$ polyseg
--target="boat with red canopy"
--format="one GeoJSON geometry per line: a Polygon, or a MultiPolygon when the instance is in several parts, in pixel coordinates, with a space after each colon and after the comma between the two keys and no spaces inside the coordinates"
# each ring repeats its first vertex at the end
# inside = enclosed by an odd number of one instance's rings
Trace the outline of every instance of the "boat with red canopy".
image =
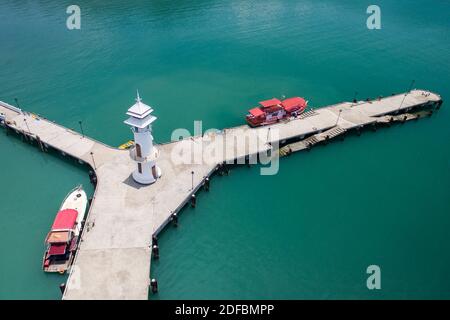
{"type": "Polygon", "coordinates": [[[292,117],[296,117],[300,114],[306,109],[308,101],[303,98],[299,97],[292,97],[281,101],[276,98],[259,102],[259,106],[249,110],[249,114],[246,116],[246,120],[249,125],[253,127],[266,125],[274,123],[279,121],[283,119],[287,119],[292,117]]]}
{"type": "Polygon", "coordinates": [[[81,185],[69,192],[69,194],[64,200],[55,218],[50,231],[45,239],[46,249],[43,259],[43,270],[46,272],[58,272],[62,274],[68,269],[71,264],[78,245],[79,236],[81,232],[82,224],[87,206],[87,196],[81,185]]]}

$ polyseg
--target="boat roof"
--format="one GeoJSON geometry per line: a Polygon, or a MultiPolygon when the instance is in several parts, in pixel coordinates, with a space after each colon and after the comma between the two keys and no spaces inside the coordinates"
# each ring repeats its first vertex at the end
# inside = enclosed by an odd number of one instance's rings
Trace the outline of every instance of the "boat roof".
{"type": "Polygon", "coordinates": [[[293,98],[289,98],[282,101],[282,106],[288,111],[294,108],[301,107],[305,107],[306,105],[306,100],[300,97],[291,97],[293,98]]]}
{"type": "Polygon", "coordinates": [[[66,243],[69,241],[70,235],[69,231],[53,231],[52,233],[51,231],[47,239],[47,243],[66,243]]]}
{"type": "Polygon", "coordinates": [[[49,249],[48,254],[49,255],[61,255],[65,254],[66,250],[66,244],[52,244],[49,249]]]}
{"type": "Polygon", "coordinates": [[[265,108],[266,108],[279,105],[281,104],[281,101],[279,99],[273,98],[272,99],[259,102],[259,104],[265,108]]]}
{"type": "Polygon", "coordinates": [[[54,222],[52,226],[52,230],[62,230],[73,229],[74,226],[76,222],[78,214],[78,211],[73,209],[64,209],[66,210],[59,211],[56,216],[54,222]]]}
{"type": "Polygon", "coordinates": [[[258,117],[265,114],[259,107],[255,107],[257,108],[254,108],[250,110],[249,111],[250,114],[255,117],[258,117]]]}

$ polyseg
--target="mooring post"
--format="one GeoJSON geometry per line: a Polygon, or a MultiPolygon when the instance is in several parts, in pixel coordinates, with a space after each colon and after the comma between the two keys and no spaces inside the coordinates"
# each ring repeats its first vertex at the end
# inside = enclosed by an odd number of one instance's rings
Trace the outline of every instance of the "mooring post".
{"type": "Polygon", "coordinates": [[[158,245],[154,244],[152,247],[152,252],[153,256],[157,261],[159,258],[159,249],[158,245]]]}
{"type": "Polygon", "coordinates": [[[171,221],[173,222],[174,226],[174,227],[178,227],[178,216],[176,212],[174,213],[173,213],[171,217],[171,221]]]}
{"type": "Polygon", "coordinates": [[[150,283],[152,293],[155,294],[158,292],[158,285],[157,280],[153,278],[152,280],[151,278],[151,285],[150,283]]]}
{"type": "Polygon", "coordinates": [[[194,208],[196,207],[196,198],[195,194],[192,194],[191,197],[190,201],[191,203],[191,207],[194,208]]]}
{"type": "Polygon", "coordinates": [[[206,177],[204,182],[205,190],[208,191],[209,191],[210,185],[210,181],[209,177],[206,177]]]}
{"type": "Polygon", "coordinates": [[[153,235],[152,238],[152,244],[154,245],[158,245],[158,241],[157,236],[153,235]]]}

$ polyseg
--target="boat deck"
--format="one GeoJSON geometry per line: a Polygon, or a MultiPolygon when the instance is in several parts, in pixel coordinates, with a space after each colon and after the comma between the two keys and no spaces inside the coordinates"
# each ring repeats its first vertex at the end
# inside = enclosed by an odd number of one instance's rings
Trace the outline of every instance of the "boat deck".
{"type": "Polygon", "coordinates": [[[179,212],[202,185],[206,177],[210,176],[221,163],[251,156],[263,151],[272,150],[279,141],[295,138],[310,137],[331,130],[330,135],[343,131],[362,127],[368,124],[385,121],[385,114],[406,112],[414,107],[440,102],[441,98],[436,94],[414,89],[408,95],[402,94],[370,102],[344,103],[308,111],[296,119],[283,121],[267,127],[251,128],[246,125],[156,146],[161,154],[157,161],[163,176],[154,185],[144,186],[134,183],[131,174],[137,165],[130,159],[129,150],[116,149],[45,119],[0,102],[0,112],[5,114],[8,128],[33,139],[41,140],[45,147],[52,148],[87,163],[95,170],[98,181],[77,254],[73,264],[63,299],[148,299],[151,261],[151,239],[169,222],[173,212],[179,212]],[[178,163],[173,159],[186,154],[194,159],[194,163],[178,163]],[[257,143],[222,144],[226,141],[251,141],[256,135],[257,143]],[[214,148],[223,152],[211,153],[214,148]]]}
{"type": "Polygon", "coordinates": [[[65,270],[67,270],[72,262],[71,260],[66,260],[68,261],[63,261],[60,263],[53,263],[47,268],[46,272],[57,273],[65,273],[65,270]]]}

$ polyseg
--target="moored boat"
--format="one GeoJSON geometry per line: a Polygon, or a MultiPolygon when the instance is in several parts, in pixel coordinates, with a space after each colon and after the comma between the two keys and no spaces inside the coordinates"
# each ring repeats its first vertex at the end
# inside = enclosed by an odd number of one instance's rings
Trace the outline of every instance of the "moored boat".
{"type": "Polygon", "coordinates": [[[246,120],[249,125],[253,127],[266,125],[274,123],[287,118],[296,117],[300,114],[306,109],[308,101],[300,97],[292,97],[281,101],[275,98],[268,100],[259,102],[259,106],[249,110],[249,114],[246,116],[246,120]]]}
{"type": "Polygon", "coordinates": [[[81,185],[69,193],[64,200],[54,220],[52,227],[45,240],[46,250],[43,259],[43,270],[46,272],[58,272],[62,274],[70,267],[78,245],[81,229],[87,206],[87,196],[81,185]]]}

